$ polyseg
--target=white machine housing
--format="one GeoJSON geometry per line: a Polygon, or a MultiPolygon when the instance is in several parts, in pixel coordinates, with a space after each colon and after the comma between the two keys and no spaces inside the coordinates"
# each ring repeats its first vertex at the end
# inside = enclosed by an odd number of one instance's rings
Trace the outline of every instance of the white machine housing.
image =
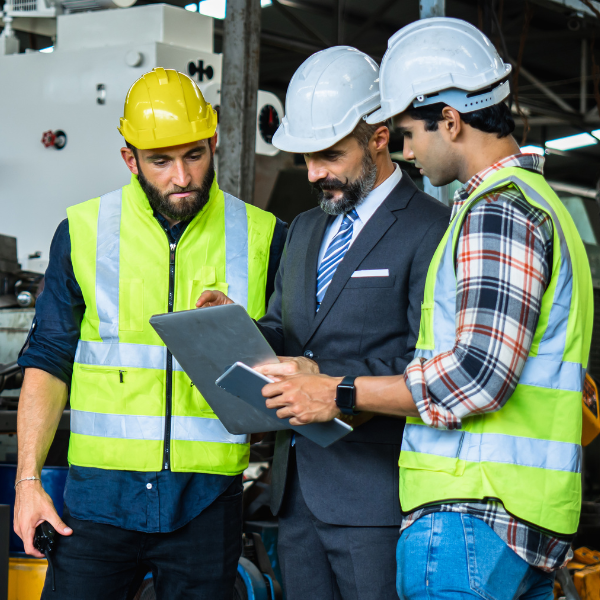
{"type": "MultiPolygon", "coordinates": [[[[0,233],[18,237],[19,262],[28,269],[27,257],[37,252],[43,254],[30,265],[38,271],[43,271],[47,262],[51,240],[56,227],[66,216],[67,207],[114,190],[129,182],[130,174],[119,153],[124,141],[117,129],[128,89],[142,74],[158,66],[175,69],[188,74],[198,83],[206,98],[215,107],[219,107],[222,55],[213,53],[213,19],[174,6],[156,4],[129,8],[60,15],[57,19],[57,42],[53,53],[32,52],[0,56],[0,77],[3,92],[0,96],[0,202],[3,217],[0,221],[0,233]],[[59,130],[67,134],[65,148],[45,147],[41,142],[43,132],[59,130]]],[[[279,152],[258,132],[258,114],[267,105],[273,106],[280,119],[283,115],[283,105],[273,93],[259,91],[258,97],[256,150],[258,154],[273,156],[279,152]]]]}

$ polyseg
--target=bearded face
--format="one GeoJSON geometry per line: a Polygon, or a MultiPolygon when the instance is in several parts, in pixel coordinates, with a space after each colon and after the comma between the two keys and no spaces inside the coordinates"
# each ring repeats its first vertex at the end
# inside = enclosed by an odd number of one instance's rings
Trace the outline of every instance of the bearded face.
{"type": "Polygon", "coordinates": [[[214,156],[211,151],[210,164],[200,186],[191,183],[184,188],[176,185],[166,191],[162,192],[145,177],[138,161],[138,180],[148,199],[150,205],[153,209],[167,218],[178,221],[190,220],[201,211],[208,202],[211,188],[215,175],[214,156]],[[173,194],[187,193],[191,195],[182,198],[172,197],[173,194]]]}
{"type": "Polygon", "coordinates": [[[319,205],[324,212],[331,215],[345,214],[360,205],[373,188],[377,175],[376,165],[369,151],[365,149],[362,161],[361,171],[357,178],[352,181],[347,178],[345,182],[335,177],[330,177],[311,183],[312,188],[317,193],[319,205]],[[336,198],[335,192],[341,192],[336,198]]]}

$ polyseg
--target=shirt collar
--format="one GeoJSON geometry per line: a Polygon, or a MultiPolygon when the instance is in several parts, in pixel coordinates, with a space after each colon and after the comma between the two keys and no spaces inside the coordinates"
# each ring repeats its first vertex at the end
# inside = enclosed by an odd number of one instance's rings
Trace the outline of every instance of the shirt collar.
{"type": "Polygon", "coordinates": [[[455,192],[454,198],[453,215],[464,202],[489,176],[503,168],[510,167],[520,167],[543,175],[544,161],[544,157],[536,154],[526,154],[520,153],[503,158],[492,165],[482,170],[469,179],[466,183],[455,192]]]}
{"type": "Polygon", "coordinates": [[[155,217],[161,226],[165,231],[169,235],[171,243],[177,242],[187,227],[190,222],[190,220],[181,221],[175,224],[171,228],[165,217],[158,212],[157,211],[153,211],[155,217]]]}
{"type": "Polygon", "coordinates": [[[402,177],[402,171],[398,165],[394,163],[394,170],[392,174],[378,186],[370,192],[355,210],[363,224],[367,222],[387,197],[400,181],[402,177]]]}

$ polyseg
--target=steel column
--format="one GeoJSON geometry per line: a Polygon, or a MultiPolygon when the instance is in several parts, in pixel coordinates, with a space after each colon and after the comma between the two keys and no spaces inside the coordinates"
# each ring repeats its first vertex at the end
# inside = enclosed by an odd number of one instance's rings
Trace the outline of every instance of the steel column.
{"type": "Polygon", "coordinates": [[[433,17],[441,17],[445,16],[445,0],[420,0],[419,8],[420,12],[420,19],[428,18],[433,17]]]}
{"type": "Polygon", "coordinates": [[[254,187],[255,171],[256,119],[259,65],[261,14],[260,0],[227,0],[227,12],[224,24],[223,57],[220,112],[219,143],[219,184],[222,190],[252,204],[254,187]]]}
{"type": "MultiPolygon", "coordinates": [[[[420,10],[420,19],[445,16],[445,0],[420,0],[419,8],[420,10]]],[[[444,204],[449,205],[450,203],[448,186],[444,186],[436,187],[432,185],[428,177],[423,176],[423,181],[424,191],[444,204]]]]}

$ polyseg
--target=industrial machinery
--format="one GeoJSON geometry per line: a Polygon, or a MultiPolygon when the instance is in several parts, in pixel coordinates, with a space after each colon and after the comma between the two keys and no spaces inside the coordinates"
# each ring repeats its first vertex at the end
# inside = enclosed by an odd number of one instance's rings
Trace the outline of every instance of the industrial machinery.
{"type": "MultiPolygon", "coordinates": [[[[5,7],[4,21],[28,18],[56,24],[56,42],[52,52],[6,53],[16,49],[6,39],[6,26],[0,42],[0,72],[3,89],[11,92],[0,95],[0,201],[4,207],[2,232],[17,237],[19,245],[19,262],[28,269],[27,256],[34,256],[38,271],[44,272],[53,233],[65,216],[67,207],[118,188],[129,182],[130,175],[120,156],[119,148],[125,144],[117,129],[127,91],[136,79],[156,66],[176,69],[187,74],[196,81],[208,101],[218,110],[220,103],[222,55],[213,52],[213,18],[172,6],[157,4],[111,10],[62,13],[101,6],[103,0],[65,0],[54,2],[43,0],[10,0],[5,7]]],[[[256,153],[272,157],[279,152],[270,142],[283,114],[283,105],[273,93],[258,91],[256,153]]]]}

